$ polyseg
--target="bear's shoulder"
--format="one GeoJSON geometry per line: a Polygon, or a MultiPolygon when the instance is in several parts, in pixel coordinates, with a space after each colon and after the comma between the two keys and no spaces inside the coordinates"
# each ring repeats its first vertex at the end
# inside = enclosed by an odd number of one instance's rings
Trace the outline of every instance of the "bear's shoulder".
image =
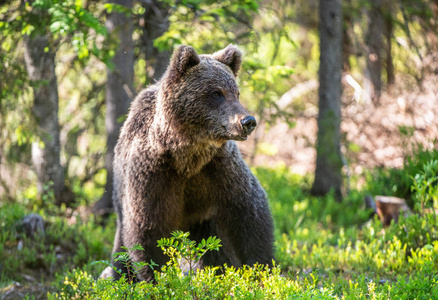
{"type": "Polygon", "coordinates": [[[121,136],[124,136],[123,139],[133,139],[135,135],[139,135],[146,136],[151,123],[152,124],[155,112],[157,95],[159,90],[156,86],[151,86],[147,88],[142,90],[133,101],[131,105],[129,114],[127,119],[122,129],[121,136]]]}
{"type": "Polygon", "coordinates": [[[156,85],[154,85],[149,87],[142,90],[133,101],[131,105],[131,110],[130,114],[133,115],[137,114],[154,113],[155,109],[157,96],[159,89],[156,85]]]}

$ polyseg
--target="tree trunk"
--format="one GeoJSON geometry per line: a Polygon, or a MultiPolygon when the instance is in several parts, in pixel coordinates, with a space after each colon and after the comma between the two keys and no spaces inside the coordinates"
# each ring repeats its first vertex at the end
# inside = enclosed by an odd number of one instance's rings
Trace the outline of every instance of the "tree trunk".
{"type": "Polygon", "coordinates": [[[368,93],[374,103],[378,104],[382,90],[381,75],[381,67],[382,63],[381,54],[381,50],[383,47],[383,40],[382,35],[384,26],[384,22],[382,12],[382,0],[371,0],[371,8],[368,13],[368,31],[366,40],[367,48],[367,68],[365,75],[370,82],[368,93]]]}
{"type": "MultiPolygon", "coordinates": [[[[352,35],[354,35],[354,32],[352,32],[354,27],[353,19],[352,19],[351,15],[345,15],[343,19],[342,33],[343,37],[342,41],[343,67],[343,71],[348,73],[351,69],[351,65],[349,59],[353,52],[353,40],[352,35]]],[[[351,0],[348,0],[344,5],[346,5],[346,7],[352,7],[351,0]]]]}
{"type": "Polygon", "coordinates": [[[392,45],[391,41],[393,36],[394,28],[392,16],[393,10],[392,5],[392,0],[386,0],[384,4],[385,4],[385,18],[384,16],[385,28],[384,32],[386,44],[385,45],[386,63],[387,85],[392,86],[395,82],[394,68],[392,56],[392,45]]]}
{"type": "MultiPolygon", "coordinates": [[[[103,196],[93,207],[92,212],[96,214],[105,214],[111,210],[113,206],[112,200],[113,188],[113,169],[114,151],[123,122],[122,118],[126,115],[130,104],[134,96],[133,85],[133,80],[134,50],[132,37],[133,31],[133,27],[132,16],[117,12],[113,12],[107,17],[106,26],[112,40],[119,42],[113,61],[113,69],[107,68],[107,74],[106,97],[106,110],[105,123],[107,135],[107,148],[105,156],[105,165],[107,172],[107,179],[103,196]]],[[[109,2],[125,6],[130,10],[132,7],[132,0],[117,0],[109,2]]]]}
{"type": "Polygon", "coordinates": [[[159,80],[166,70],[169,63],[171,53],[169,50],[159,51],[153,44],[155,39],[161,36],[168,30],[170,22],[169,21],[169,6],[164,2],[157,0],[152,0],[143,5],[146,10],[143,17],[144,23],[142,40],[143,38],[144,49],[147,65],[147,80],[146,84],[153,83],[159,80]]]}
{"type": "Polygon", "coordinates": [[[33,88],[34,96],[33,112],[37,127],[37,131],[40,141],[32,143],[32,159],[37,175],[37,188],[40,196],[47,191],[47,186],[52,183],[55,197],[58,205],[62,203],[61,195],[65,188],[63,169],[60,164],[60,130],[58,120],[58,95],[57,78],[55,72],[55,53],[52,52],[47,37],[39,33],[35,30],[31,36],[24,36],[24,53],[26,68],[30,78],[35,84],[33,88]]]}
{"type": "Polygon", "coordinates": [[[319,26],[320,40],[319,97],[318,134],[316,148],[317,152],[315,176],[315,180],[311,192],[315,195],[325,195],[333,188],[337,199],[341,201],[342,193],[342,160],[340,148],[340,127],[341,115],[340,111],[341,91],[342,47],[342,13],[341,0],[321,0],[319,3],[319,13],[320,19],[319,26]]]}

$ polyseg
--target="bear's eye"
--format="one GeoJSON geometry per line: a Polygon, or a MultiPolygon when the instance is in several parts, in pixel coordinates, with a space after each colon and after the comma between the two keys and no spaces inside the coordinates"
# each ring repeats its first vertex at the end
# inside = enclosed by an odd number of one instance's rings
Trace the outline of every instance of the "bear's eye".
{"type": "Polygon", "coordinates": [[[212,96],[216,99],[222,98],[223,96],[222,92],[218,91],[216,91],[212,93],[212,96]]]}

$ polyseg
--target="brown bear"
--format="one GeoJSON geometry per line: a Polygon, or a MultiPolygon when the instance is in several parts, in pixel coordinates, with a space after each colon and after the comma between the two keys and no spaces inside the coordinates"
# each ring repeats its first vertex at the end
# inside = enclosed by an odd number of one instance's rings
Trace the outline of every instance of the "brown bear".
{"type": "MultiPolygon", "coordinates": [[[[156,242],[161,238],[169,237],[171,232],[176,230],[189,231],[191,239],[198,241],[215,235],[223,241],[220,251],[210,251],[203,257],[199,267],[208,265],[219,266],[225,263],[236,267],[258,263],[271,265],[273,258],[273,223],[265,193],[258,181],[245,163],[234,141],[246,140],[256,125],[256,121],[239,102],[239,90],[235,79],[241,66],[242,54],[236,46],[230,45],[224,49],[211,55],[198,55],[192,47],[180,45],[175,51],[168,68],[160,81],[141,92],[132,103],[128,117],[122,128],[115,151],[114,168],[114,180],[115,188],[113,199],[118,218],[113,252],[122,252],[121,246],[130,247],[140,243],[146,251],[133,251],[128,255],[133,262],[154,262],[162,266],[167,260],[156,242]]],[[[136,276],[140,280],[153,280],[153,269],[145,268],[136,276]]],[[[102,277],[119,277],[112,269],[106,269],[102,277]]],[[[115,263],[116,267],[126,271],[122,266],[115,263]]]]}

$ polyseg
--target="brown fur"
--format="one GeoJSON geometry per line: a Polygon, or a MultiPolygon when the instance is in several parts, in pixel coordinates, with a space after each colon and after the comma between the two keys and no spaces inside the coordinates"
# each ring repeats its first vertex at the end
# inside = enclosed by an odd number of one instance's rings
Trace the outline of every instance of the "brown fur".
{"type": "MultiPolygon", "coordinates": [[[[213,251],[204,256],[200,266],[226,264],[238,267],[244,264],[251,265],[255,263],[271,264],[273,257],[273,227],[265,193],[259,183],[243,160],[234,140],[245,140],[248,133],[242,128],[241,120],[249,114],[238,101],[239,93],[235,78],[240,68],[242,59],[240,51],[232,45],[212,55],[197,55],[193,48],[186,46],[179,46],[174,53],[168,70],[158,83],[142,91],[132,103],[128,118],[123,127],[115,151],[114,171],[115,177],[114,203],[118,216],[117,231],[114,244],[114,252],[121,252],[121,246],[130,247],[136,243],[141,243],[145,250],[129,253],[132,261],[153,261],[161,265],[166,262],[166,258],[157,247],[157,239],[168,237],[173,230],[191,231],[191,239],[199,241],[210,236],[216,236],[223,240],[220,252],[213,251]]],[[[153,280],[153,270],[146,268],[137,275],[140,280],[153,280]]],[[[109,276],[117,277],[116,272],[110,272],[109,276]]]]}

